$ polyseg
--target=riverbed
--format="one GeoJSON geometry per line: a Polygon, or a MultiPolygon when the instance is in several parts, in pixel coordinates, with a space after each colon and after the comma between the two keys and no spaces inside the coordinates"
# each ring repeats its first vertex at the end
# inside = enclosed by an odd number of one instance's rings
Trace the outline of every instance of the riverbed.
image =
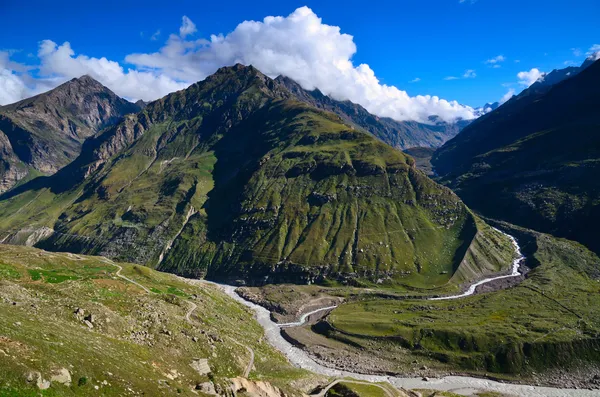
{"type": "MultiPolygon", "coordinates": [[[[407,378],[391,376],[371,375],[338,370],[324,366],[315,361],[304,351],[294,346],[281,335],[281,326],[299,326],[304,324],[310,313],[303,315],[298,322],[285,324],[278,324],[272,321],[270,313],[266,308],[244,299],[235,292],[237,287],[220,284],[216,284],[230,297],[253,310],[255,314],[255,318],[264,329],[266,340],[275,348],[285,355],[294,366],[325,376],[337,378],[351,378],[364,381],[375,382],[388,382],[398,388],[413,389],[430,389],[444,391],[450,391],[466,395],[474,394],[478,391],[490,391],[526,397],[585,397],[600,396],[600,391],[573,389],[565,389],[517,384],[503,383],[486,379],[463,376],[448,376],[440,378],[431,378],[427,381],[420,378],[407,378]]],[[[457,299],[474,294],[477,287],[483,284],[499,279],[519,276],[519,264],[524,259],[517,241],[513,236],[507,235],[510,239],[515,248],[516,256],[510,274],[485,279],[473,284],[463,293],[458,295],[435,298],[432,299],[457,299]]],[[[315,312],[335,308],[329,307],[316,310],[315,312]]]]}

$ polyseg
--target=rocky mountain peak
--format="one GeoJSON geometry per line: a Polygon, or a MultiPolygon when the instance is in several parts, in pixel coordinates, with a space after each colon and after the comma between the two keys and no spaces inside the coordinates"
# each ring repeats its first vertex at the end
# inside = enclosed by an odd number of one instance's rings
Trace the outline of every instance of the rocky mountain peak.
{"type": "Polygon", "coordinates": [[[9,156],[3,156],[0,160],[4,165],[0,168],[0,192],[9,188],[33,170],[46,174],[52,174],[67,164],[79,155],[83,141],[104,128],[118,122],[126,114],[139,112],[140,107],[121,98],[109,89],[90,76],[86,75],[68,81],[49,91],[1,108],[0,115],[0,141],[4,151],[13,153],[9,156]]]}

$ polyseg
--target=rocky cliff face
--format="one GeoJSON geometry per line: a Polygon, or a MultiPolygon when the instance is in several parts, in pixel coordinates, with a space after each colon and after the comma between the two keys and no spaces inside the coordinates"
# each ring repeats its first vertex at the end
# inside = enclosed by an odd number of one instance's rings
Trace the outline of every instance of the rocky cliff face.
{"type": "Polygon", "coordinates": [[[22,101],[0,108],[0,161],[3,165],[0,169],[0,192],[6,191],[23,178],[32,177],[42,174],[52,174],[67,164],[79,155],[83,141],[92,136],[102,129],[119,121],[125,114],[137,112],[139,107],[119,97],[89,76],[72,80],[50,91],[22,101]]]}
{"type": "Polygon", "coordinates": [[[297,99],[310,105],[336,114],[346,122],[365,130],[389,145],[401,150],[414,147],[438,147],[458,134],[470,122],[466,121],[459,121],[455,123],[448,123],[432,118],[430,125],[413,121],[396,121],[390,118],[375,116],[359,105],[349,101],[339,101],[323,94],[318,89],[311,91],[305,90],[297,83],[291,79],[280,75],[276,80],[290,90],[297,99]]]}

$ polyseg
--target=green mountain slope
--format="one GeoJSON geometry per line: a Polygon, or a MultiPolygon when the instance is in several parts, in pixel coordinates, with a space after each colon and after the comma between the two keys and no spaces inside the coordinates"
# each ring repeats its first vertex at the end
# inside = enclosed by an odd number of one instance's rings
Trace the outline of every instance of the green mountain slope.
{"type": "Polygon", "coordinates": [[[600,62],[595,62],[576,75],[550,87],[544,86],[536,90],[530,90],[511,100],[495,111],[479,119],[436,152],[433,161],[436,171],[471,207],[489,216],[502,219],[531,228],[580,241],[600,253],[600,234],[597,226],[600,219],[600,183],[598,177],[600,170],[600,62]]]}
{"type": "Polygon", "coordinates": [[[341,117],[344,121],[369,132],[377,138],[393,147],[403,150],[414,147],[438,147],[458,134],[470,121],[460,120],[454,123],[443,122],[432,116],[430,125],[413,121],[397,121],[387,117],[379,117],[370,113],[363,107],[350,101],[338,101],[322,93],[317,89],[310,91],[304,89],[297,83],[291,79],[280,75],[276,80],[287,87],[297,99],[310,105],[336,114],[341,117]]]}
{"type": "Polygon", "coordinates": [[[30,179],[41,174],[52,174],[67,164],[79,155],[83,141],[103,128],[115,124],[127,113],[137,112],[140,107],[121,98],[89,76],[72,80],[50,91],[7,106],[0,107],[0,192],[4,192],[23,179],[30,179]]]}
{"type": "MultiPolygon", "coordinates": [[[[328,278],[390,278],[422,287],[445,284],[457,270],[473,241],[496,234],[499,248],[512,246],[483,223],[478,223],[454,193],[432,181],[415,168],[413,159],[342,122],[339,117],[298,102],[285,87],[251,67],[238,66],[222,69],[204,81],[152,103],[137,115],[128,116],[123,122],[85,143],[81,157],[52,177],[40,178],[7,193],[0,200],[0,226],[5,242],[33,244],[47,249],[105,255],[185,275],[229,280],[241,278],[254,283],[287,281],[298,282],[324,281],[328,278]]],[[[492,248],[493,258],[474,265],[482,273],[498,271],[511,263],[492,248]]]]}

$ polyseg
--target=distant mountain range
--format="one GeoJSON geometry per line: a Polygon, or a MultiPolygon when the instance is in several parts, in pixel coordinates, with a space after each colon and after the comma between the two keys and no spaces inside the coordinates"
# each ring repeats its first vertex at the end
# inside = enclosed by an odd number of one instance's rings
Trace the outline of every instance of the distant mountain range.
{"type": "Polygon", "coordinates": [[[432,161],[441,179],[450,186],[473,208],[489,216],[582,242],[594,250],[600,252],[600,168],[600,62],[589,59],[579,68],[572,67],[551,72],[496,110],[476,120],[436,152],[432,161]]]}
{"type": "MultiPolygon", "coordinates": [[[[88,75],[72,80],[50,91],[11,105],[0,107],[0,193],[6,191],[20,182],[28,180],[40,175],[50,175],[66,165],[79,155],[84,140],[94,135],[102,129],[119,121],[124,115],[138,112],[148,104],[140,100],[133,104],[121,98],[88,75]]],[[[401,150],[413,147],[438,147],[458,133],[469,121],[447,123],[432,117],[431,124],[425,124],[412,121],[399,122],[392,119],[374,116],[361,106],[348,101],[338,101],[324,95],[319,90],[307,91],[291,79],[280,76],[277,81],[291,91],[297,99],[312,106],[335,113],[348,123],[369,132],[384,142],[401,150]]]]}
{"type": "Polygon", "coordinates": [[[400,150],[415,147],[438,147],[457,134],[463,128],[471,121],[460,120],[454,123],[447,123],[432,116],[430,125],[413,121],[397,121],[387,117],[379,117],[370,113],[362,106],[349,101],[339,101],[325,95],[317,89],[310,91],[304,89],[297,83],[291,79],[280,75],[276,80],[285,86],[297,99],[310,105],[336,114],[341,117],[344,121],[367,131],[382,141],[400,150]]]}
{"type": "Polygon", "coordinates": [[[6,191],[23,179],[27,180],[42,174],[52,174],[67,164],[79,155],[83,141],[92,136],[100,130],[117,122],[126,114],[139,111],[140,107],[121,98],[89,76],[71,80],[50,91],[10,105],[0,107],[0,192],[6,191]]]}
{"type": "MultiPolygon", "coordinates": [[[[3,242],[27,244],[53,250],[99,254],[194,277],[204,276],[225,280],[242,279],[253,283],[322,281],[330,277],[368,278],[391,277],[404,283],[438,285],[452,279],[458,283],[497,271],[509,262],[492,247],[507,247],[512,256],[511,244],[489,243],[504,238],[473,216],[456,195],[418,171],[412,158],[384,144],[335,114],[309,105],[279,79],[270,79],[252,67],[238,66],[223,68],[205,80],[154,102],[86,141],[78,158],[53,176],[36,179],[15,188],[0,197],[0,230],[7,234],[3,242]],[[470,250],[472,242],[491,248],[474,256],[470,250]]],[[[334,107],[338,103],[322,99],[334,107]]]]}

